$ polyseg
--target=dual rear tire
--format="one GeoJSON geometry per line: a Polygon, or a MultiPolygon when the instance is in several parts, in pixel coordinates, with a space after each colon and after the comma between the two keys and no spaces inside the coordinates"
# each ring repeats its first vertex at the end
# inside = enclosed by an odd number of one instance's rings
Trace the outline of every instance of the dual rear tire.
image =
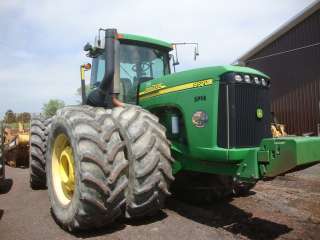
{"type": "Polygon", "coordinates": [[[165,129],[158,123],[158,119],[150,113],[137,106],[120,107],[109,110],[87,106],[75,106],[61,109],[54,118],[50,127],[50,133],[47,140],[46,159],[46,178],[52,211],[57,221],[61,226],[69,231],[97,228],[112,222],[117,218],[124,215],[129,218],[135,218],[153,214],[163,207],[164,199],[169,193],[170,183],[173,179],[171,167],[173,160],[170,154],[170,145],[165,136],[165,129]]]}

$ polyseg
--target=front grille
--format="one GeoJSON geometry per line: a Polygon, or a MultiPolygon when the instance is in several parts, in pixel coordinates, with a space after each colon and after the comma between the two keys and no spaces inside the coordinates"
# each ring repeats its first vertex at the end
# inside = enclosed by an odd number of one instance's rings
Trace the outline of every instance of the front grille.
{"type": "Polygon", "coordinates": [[[250,147],[259,146],[262,139],[271,136],[270,123],[270,109],[269,88],[247,83],[238,83],[222,79],[220,82],[219,94],[218,125],[218,146],[225,148],[250,147]],[[257,116],[257,109],[263,109],[263,118],[259,119],[257,116]]]}

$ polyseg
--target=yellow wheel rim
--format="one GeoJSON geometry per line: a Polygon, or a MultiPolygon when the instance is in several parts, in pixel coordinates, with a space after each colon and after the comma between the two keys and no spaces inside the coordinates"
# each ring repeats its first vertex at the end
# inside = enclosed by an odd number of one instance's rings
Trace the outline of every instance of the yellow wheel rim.
{"type": "Polygon", "coordinates": [[[69,204],[73,196],[75,185],[74,162],[73,151],[69,140],[65,134],[59,134],[54,141],[54,145],[52,153],[52,172],[53,186],[57,197],[62,204],[65,205],[69,204]]]}

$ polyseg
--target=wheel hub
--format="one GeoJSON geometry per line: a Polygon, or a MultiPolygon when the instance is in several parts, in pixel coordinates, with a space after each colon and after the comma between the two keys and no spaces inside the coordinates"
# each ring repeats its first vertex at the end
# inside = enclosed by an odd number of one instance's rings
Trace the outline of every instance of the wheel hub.
{"type": "Polygon", "coordinates": [[[67,205],[72,199],[75,187],[74,159],[73,155],[73,151],[71,146],[69,140],[65,134],[61,134],[56,137],[54,144],[54,147],[52,153],[52,174],[54,190],[57,197],[63,205],[67,205]]]}
{"type": "Polygon", "coordinates": [[[74,188],[74,164],[73,155],[71,147],[67,146],[62,152],[60,156],[60,162],[59,160],[60,170],[61,184],[64,191],[68,198],[71,198],[73,194],[74,188]]]}

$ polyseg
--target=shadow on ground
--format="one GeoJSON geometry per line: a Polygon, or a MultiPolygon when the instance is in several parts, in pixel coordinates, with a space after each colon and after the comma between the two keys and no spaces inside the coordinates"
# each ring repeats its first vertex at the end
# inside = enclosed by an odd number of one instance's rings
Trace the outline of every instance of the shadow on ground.
{"type": "Polygon", "coordinates": [[[205,203],[195,202],[194,199],[188,198],[181,199],[179,196],[175,196],[167,200],[167,208],[174,211],[180,215],[189,219],[208,226],[216,228],[221,228],[233,234],[240,234],[254,240],[266,239],[270,240],[278,238],[278,237],[293,230],[286,225],[280,224],[263,219],[255,217],[252,214],[245,211],[230,204],[231,199],[215,200],[211,204],[205,203]]]}
{"type": "Polygon", "coordinates": [[[5,179],[0,185],[0,195],[3,194],[4,194],[8,193],[11,189],[13,185],[13,180],[11,179],[5,179]]]}
{"type": "MultiPolygon", "coordinates": [[[[284,234],[289,233],[292,229],[285,225],[252,216],[252,214],[245,211],[230,204],[231,199],[217,200],[213,203],[209,204],[196,203],[187,199],[182,200],[172,196],[167,202],[166,207],[182,216],[191,220],[211,227],[224,229],[224,230],[236,235],[241,235],[254,240],[266,239],[271,240],[275,239],[284,234]]],[[[118,221],[107,228],[95,229],[95,230],[73,233],[74,236],[82,238],[89,238],[113,233],[123,229],[128,225],[137,226],[142,225],[146,225],[163,220],[167,217],[166,213],[161,211],[160,213],[152,217],[130,220],[123,219],[118,221]]]]}
{"type": "MultiPolygon", "coordinates": [[[[252,214],[234,206],[229,202],[233,199],[212,200],[211,204],[200,202],[196,197],[197,201],[190,197],[181,199],[181,196],[174,196],[169,198],[166,204],[166,208],[175,212],[181,216],[196,222],[215,228],[221,228],[224,230],[236,235],[241,235],[254,240],[266,239],[271,240],[276,239],[280,236],[293,230],[286,225],[280,224],[253,216],[252,214]]],[[[111,234],[124,229],[127,225],[136,226],[151,224],[163,220],[169,216],[164,212],[162,211],[152,217],[145,217],[138,219],[129,220],[123,218],[118,220],[108,227],[103,227],[99,229],[93,229],[89,231],[82,231],[73,233],[71,234],[79,238],[90,238],[111,234]]],[[[248,195],[256,194],[250,191],[248,195]]],[[[197,196],[196,191],[192,196],[197,196]]]]}
{"type": "MultiPolygon", "coordinates": [[[[111,234],[118,231],[122,230],[127,226],[125,225],[130,225],[135,226],[152,224],[152,223],[160,221],[166,218],[167,216],[166,212],[160,211],[157,215],[148,217],[144,217],[140,219],[131,219],[133,220],[123,218],[118,220],[114,222],[108,226],[102,226],[104,227],[89,230],[85,230],[71,233],[67,232],[70,234],[75,236],[79,238],[89,238],[101,236],[108,234],[111,234]]],[[[55,217],[51,209],[51,214],[57,225],[58,225],[64,230],[59,223],[55,217]]]]}

